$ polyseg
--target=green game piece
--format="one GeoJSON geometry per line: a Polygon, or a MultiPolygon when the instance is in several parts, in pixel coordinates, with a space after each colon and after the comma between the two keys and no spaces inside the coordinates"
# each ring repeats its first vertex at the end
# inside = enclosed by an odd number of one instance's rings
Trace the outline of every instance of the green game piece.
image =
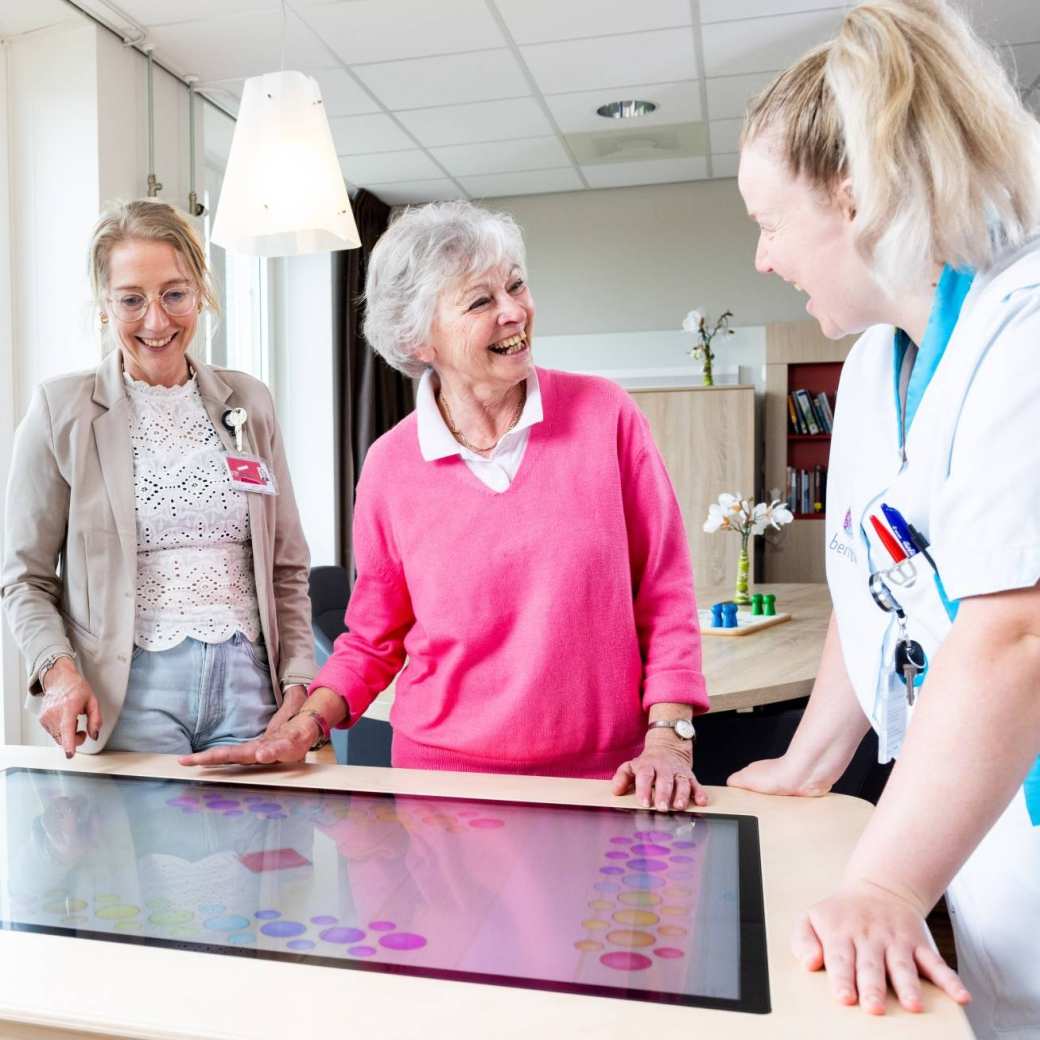
{"type": "Polygon", "coordinates": [[[759,593],[752,594],[752,605],[751,614],[754,616],[762,615],[763,611],[763,594],[759,593]]]}
{"type": "Polygon", "coordinates": [[[764,610],[763,612],[765,616],[775,616],[776,612],[775,605],[775,594],[765,594],[763,598],[764,602],[764,610]]]}

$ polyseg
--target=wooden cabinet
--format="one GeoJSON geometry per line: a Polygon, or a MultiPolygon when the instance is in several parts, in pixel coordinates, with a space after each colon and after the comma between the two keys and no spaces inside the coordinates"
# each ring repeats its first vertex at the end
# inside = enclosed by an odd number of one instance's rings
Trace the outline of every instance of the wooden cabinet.
{"type": "MultiPolygon", "coordinates": [[[[796,388],[827,392],[830,397],[836,389],[841,367],[856,338],[851,336],[837,341],[826,339],[814,321],[771,324],[767,326],[766,361],[764,485],[766,494],[777,488],[782,501],[787,498],[787,470],[789,466],[810,468],[826,464],[829,448],[829,437],[799,437],[790,435],[788,393],[796,388]]],[[[765,540],[762,574],[765,582],[819,582],[825,580],[823,512],[799,516],[779,532],[770,532],[765,540]]]]}
{"type": "Polygon", "coordinates": [[[754,495],[756,484],[755,447],[755,387],[738,385],[673,389],[632,389],[632,396],[646,416],[673,483],[685,523],[697,585],[735,585],[739,538],[731,532],[704,533],[703,526],[709,506],[723,491],[749,496],[754,495]]]}

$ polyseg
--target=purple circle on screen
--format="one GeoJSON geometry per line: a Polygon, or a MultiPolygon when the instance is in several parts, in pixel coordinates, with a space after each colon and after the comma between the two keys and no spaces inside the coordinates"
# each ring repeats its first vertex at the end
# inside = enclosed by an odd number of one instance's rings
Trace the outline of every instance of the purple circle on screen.
{"type": "Polygon", "coordinates": [[[319,933],[319,938],[327,942],[347,944],[355,943],[364,938],[365,934],[362,930],[352,927],[331,927],[319,933]]]}
{"type": "Polygon", "coordinates": [[[626,860],[628,857],[628,852],[617,850],[612,850],[605,853],[605,858],[613,860],[626,860]]]}
{"type": "Polygon", "coordinates": [[[643,856],[659,856],[666,855],[671,851],[668,847],[656,844],[648,843],[641,843],[632,846],[631,851],[634,855],[643,856]]]}
{"type": "Polygon", "coordinates": [[[382,920],[378,920],[369,923],[369,928],[375,931],[391,932],[395,930],[396,926],[394,922],[382,920]]]}
{"type": "Polygon", "coordinates": [[[592,887],[598,892],[608,894],[617,893],[620,889],[620,885],[614,882],[606,881],[596,882],[592,887]]]}
{"type": "Polygon", "coordinates": [[[646,874],[628,874],[623,879],[623,884],[627,887],[639,890],[646,890],[663,887],[666,880],[658,876],[646,874]]]}
{"type": "Polygon", "coordinates": [[[664,861],[652,859],[641,859],[631,859],[628,865],[631,870],[642,872],[658,872],[667,870],[668,864],[664,861]]]}
{"type": "Polygon", "coordinates": [[[676,849],[691,849],[695,847],[696,843],[692,841],[682,840],[684,841],[676,841],[673,846],[676,849]]]}
{"type": "Polygon", "coordinates": [[[672,863],[682,864],[694,862],[693,857],[684,855],[676,855],[669,857],[669,858],[672,863]]]}
{"type": "Polygon", "coordinates": [[[298,951],[305,951],[313,949],[315,945],[311,940],[300,940],[298,939],[287,942],[287,948],[298,951]]]}
{"type": "Polygon", "coordinates": [[[237,808],[239,804],[237,800],[221,798],[216,798],[212,799],[208,799],[206,803],[208,808],[215,810],[232,809],[237,808]]]}
{"type": "Polygon", "coordinates": [[[318,915],[310,918],[310,923],[317,925],[333,925],[337,923],[337,918],[330,915],[318,915]]]}
{"type": "Polygon", "coordinates": [[[351,947],[346,952],[352,956],[359,957],[366,957],[374,955],[377,951],[374,947],[363,945],[351,947]]]}
{"type": "Polygon", "coordinates": [[[255,912],[254,917],[261,920],[266,920],[275,919],[281,917],[281,912],[274,909],[265,909],[255,912]]]}
{"type": "Polygon", "coordinates": [[[379,941],[380,945],[393,950],[405,951],[418,949],[426,945],[427,941],[423,936],[414,933],[398,932],[383,936],[379,941]]]}
{"type": "Polygon", "coordinates": [[[610,839],[611,843],[628,845],[632,844],[633,839],[629,837],[623,836],[615,836],[610,839]]]}
{"type": "Polygon", "coordinates": [[[610,968],[623,971],[632,971],[643,970],[651,966],[652,962],[648,957],[638,953],[623,951],[614,951],[600,956],[601,963],[610,968]]]}
{"type": "Polygon", "coordinates": [[[280,812],[282,808],[281,803],[263,801],[252,802],[249,807],[253,812],[269,813],[280,812]]]}
{"type": "Polygon", "coordinates": [[[655,842],[668,841],[671,837],[670,832],[656,831],[639,831],[634,833],[635,838],[642,840],[640,841],[655,842]]]}
{"type": "Polygon", "coordinates": [[[262,926],[260,930],[263,934],[277,938],[289,938],[301,935],[306,931],[306,926],[299,922],[279,920],[271,922],[262,926]]]}
{"type": "Polygon", "coordinates": [[[624,873],[624,869],[616,866],[608,866],[600,868],[599,873],[606,875],[619,875],[624,873]]]}

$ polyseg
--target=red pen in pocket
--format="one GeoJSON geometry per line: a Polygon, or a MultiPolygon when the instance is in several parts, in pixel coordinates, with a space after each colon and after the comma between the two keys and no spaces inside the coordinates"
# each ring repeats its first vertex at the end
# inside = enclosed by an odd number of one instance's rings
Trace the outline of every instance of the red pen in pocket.
{"type": "Polygon", "coordinates": [[[907,555],[899,543],[879,519],[875,516],[871,514],[870,519],[872,526],[894,562],[898,564],[906,559],[907,555]]]}

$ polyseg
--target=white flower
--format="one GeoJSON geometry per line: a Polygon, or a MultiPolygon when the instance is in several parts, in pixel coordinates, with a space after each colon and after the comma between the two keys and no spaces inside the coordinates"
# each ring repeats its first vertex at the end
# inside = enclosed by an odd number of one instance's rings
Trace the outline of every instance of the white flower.
{"type": "Polygon", "coordinates": [[[719,497],[718,503],[712,503],[709,507],[708,515],[702,529],[707,533],[712,533],[720,529],[741,530],[740,518],[742,514],[744,503],[734,495],[727,493],[722,493],[719,497]]]}
{"type": "Polygon", "coordinates": [[[699,333],[703,325],[704,318],[702,313],[699,309],[694,309],[689,311],[682,323],[683,330],[689,333],[699,333]]]}
{"type": "Polygon", "coordinates": [[[719,502],[711,504],[703,529],[707,533],[712,533],[718,530],[732,530],[742,535],[761,535],[770,527],[779,529],[782,525],[792,522],[793,516],[790,510],[779,500],[752,504],[751,499],[741,499],[729,493],[724,493],[719,496],[719,502]]]}

